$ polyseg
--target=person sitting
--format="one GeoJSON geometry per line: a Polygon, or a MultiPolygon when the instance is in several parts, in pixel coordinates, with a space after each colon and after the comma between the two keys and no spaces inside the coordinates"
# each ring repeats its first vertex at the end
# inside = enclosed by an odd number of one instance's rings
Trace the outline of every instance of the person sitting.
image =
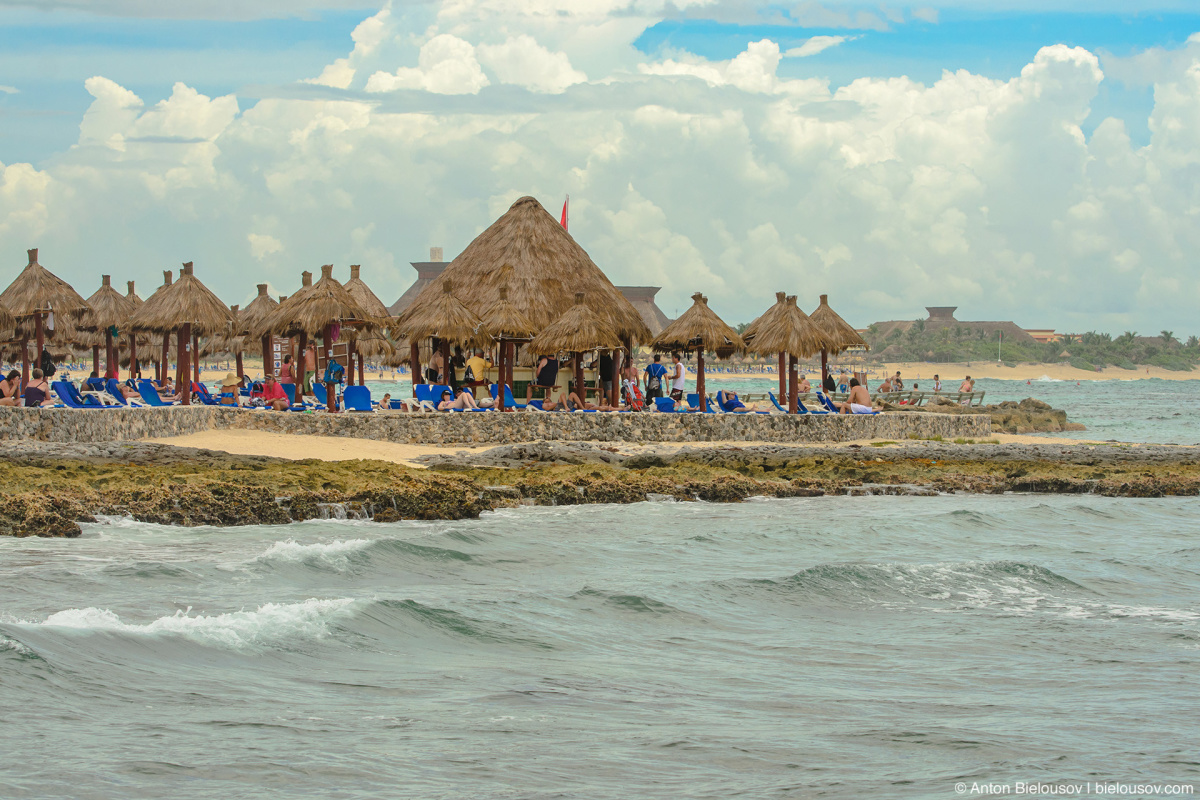
{"type": "Polygon", "coordinates": [[[869,414],[874,411],[873,404],[866,387],[860,384],[857,378],[852,378],[849,383],[850,391],[848,400],[837,405],[841,414],[869,414]]]}
{"type": "MultiPolygon", "coordinates": [[[[267,408],[278,411],[286,411],[290,405],[290,401],[283,388],[276,380],[274,374],[268,372],[264,378],[261,397],[267,408]]],[[[226,377],[226,382],[230,377],[234,378],[235,387],[237,383],[236,376],[231,375],[226,377]]],[[[225,388],[226,384],[223,380],[222,387],[225,388]]]]}
{"type": "Polygon", "coordinates": [[[36,368],[32,370],[30,383],[25,387],[24,396],[24,407],[28,408],[52,406],[56,403],[51,396],[49,384],[44,380],[42,369],[36,368]]]}
{"type": "Polygon", "coordinates": [[[961,393],[968,393],[973,391],[973,385],[974,383],[968,374],[960,386],[958,391],[961,393]]]}
{"type": "Polygon", "coordinates": [[[801,376],[798,385],[798,394],[807,394],[811,392],[811,384],[806,376],[801,376]]]}
{"type": "Polygon", "coordinates": [[[748,406],[743,403],[739,398],[736,392],[722,390],[717,392],[716,397],[717,402],[720,408],[727,413],[746,413],[756,411],[755,405],[748,406]]]}
{"type": "Polygon", "coordinates": [[[133,383],[133,378],[118,384],[117,388],[122,396],[126,401],[133,400],[142,401],[141,394],[133,383]]]}
{"type": "Polygon", "coordinates": [[[533,398],[534,388],[542,389],[547,400],[550,401],[550,393],[556,386],[558,372],[561,366],[559,361],[554,356],[544,355],[539,358],[535,371],[535,380],[528,385],[526,397],[527,405],[533,398]]]}
{"type": "Polygon", "coordinates": [[[577,393],[573,392],[567,393],[561,393],[557,402],[550,400],[543,401],[542,410],[547,411],[574,411],[578,410],[589,411],[614,411],[619,410],[605,402],[598,405],[589,403],[579,397],[577,393]]]}
{"type": "Polygon", "coordinates": [[[457,398],[453,397],[452,392],[448,389],[444,389],[441,395],[441,399],[437,406],[438,411],[467,410],[476,408],[477,406],[471,393],[464,388],[459,394],[457,398]]]}
{"type": "Polygon", "coordinates": [[[20,387],[20,372],[17,370],[11,370],[4,380],[0,381],[0,405],[5,406],[18,406],[22,400],[18,395],[20,387]]]}

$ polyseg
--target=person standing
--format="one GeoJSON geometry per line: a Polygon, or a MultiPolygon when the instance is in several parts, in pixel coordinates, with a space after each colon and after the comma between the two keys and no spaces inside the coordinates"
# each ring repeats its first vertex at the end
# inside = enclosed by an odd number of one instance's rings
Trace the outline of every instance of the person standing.
{"type": "Polygon", "coordinates": [[[933,390],[935,394],[940,393],[941,391],[941,384],[940,377],[937,373],[933,377],[934,383],[933,390]]]}
{"type": "Polygon", "coordinates": [[[645,398],[648,404],[652,404],[655,398],[663,397],[664,382],[667,375],[667,370],[661,363],[661,354],[655,353],[652,362],[645,368],[645,398]]]}
{"type": "Polygon", "coordinates": [[[294,367],[292,363],[292,356],[289,354],[284,356],[280,371],[279,383],[282,385],[295,385],[294,374],[294,367]]]}
{"type": "Polygon", "coordinates": [[[673,366],[673,371],[670,377],[671,383],[670,397],[674,400],[677,405],[682,403],[686,387],[686,370],[682,362],[680,352],[675,352],[672,354],[673,366]]]}

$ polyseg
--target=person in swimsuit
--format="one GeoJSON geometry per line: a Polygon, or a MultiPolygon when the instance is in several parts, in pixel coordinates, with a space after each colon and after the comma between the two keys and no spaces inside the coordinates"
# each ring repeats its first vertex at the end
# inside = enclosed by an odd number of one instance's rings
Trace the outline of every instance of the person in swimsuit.
{"type": "Polygon", "coordinates": [[[50,406],[54,405],[54,401],[50,394],[50,387],[43,377],[43,373],[41,369],[36,368],[32,370],[30,383],[25,387],[24,398],[24,406],[28,408],[50,406]]]}
{"type": "Polygon", "coordinates": [[[740,400],[736,392],[722,390],[717,392],[716,400],[720,408],[727,413],[745,413],[757,410],[754,404],[747,406],[740,400]]]}
{"type": "Polygon", "coordinates": [[[279,383],[285,385],[295,385],[294,367],[291,354],[284,356],[280,371],[279,383]]]}
{"type": "Polygon", "coordinates": [[[582,410],[589,411],[614,411],[619,410],[606,403],[598,405],[592,404],[580,399],[576,392],[560,394],[558,401],[547,400],[542,403],[542,411],[553,411],[557,410],[568,411],[582,410]]]}
{"type": "Polygon", "coordinates": [[[847,401],[837,405],[841,414],[871,414],[874,410],[872,401],[866,387],[862,386],[856,378],[851,378],[850,383],[850,393],[847,401]]]}
{"type": "Polygon", "coordinates": [[[21,403],[21,399],[18,395],[18,391],[20,387],[20,372],[16,370],[11,370],[4,380],[0,381],[0,405],[7,406],[17,406],[21,403]]]}
{"type": "Polygon", "coordinates": [[[440,411],[463,410],[477,408],[476,404],[472,395],[465,388],[460,393],[457,398],[453,398],[451,391],[448,389],[442,390],[441,400],[436,408],[440,411]]]}
{"type": "Polygon", "coordinates": [[[312,393],[312,380],[315,378],[317,361],[315,347],[313,344],[309,344],[306,349],[304,355],[303,391],[306,393],[312,393]]]}

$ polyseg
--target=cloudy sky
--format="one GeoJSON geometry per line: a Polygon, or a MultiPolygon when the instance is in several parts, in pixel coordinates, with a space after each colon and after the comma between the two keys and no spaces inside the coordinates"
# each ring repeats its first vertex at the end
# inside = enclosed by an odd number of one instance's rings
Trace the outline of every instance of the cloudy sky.
{"type": "Polygon", "coordinates": [[[452,257],[521,195],[533,194],[557,217],[565,195],[571,196],[571,232],[616,284],[661,284],[660,305],[672,316],[699,289],[729,322],[750,321],[786,289],[810,309],[821,292],[854,324],[922,316],[925,305],[958,305],[961,319],[1012,319],[1027,327],[1200,334],[1200,16],[1193,2],[1121,3],[1105,0],[948,0],[910,6],[791,0],[780,5],[743,0],[395,0],[383,5],[346,0],[0,0],[0,262],[12,277],[37,245],[44,264],[90,295],[103,271],[150,294],[165,270],[194,259],[198,275],[229,303],[248,302],[260,280],[282,293],[294,291],[300,271],[333,262],[344,280],[352,262],[388,304],[416,277],[409,265],[439,245],[452,257]]]}

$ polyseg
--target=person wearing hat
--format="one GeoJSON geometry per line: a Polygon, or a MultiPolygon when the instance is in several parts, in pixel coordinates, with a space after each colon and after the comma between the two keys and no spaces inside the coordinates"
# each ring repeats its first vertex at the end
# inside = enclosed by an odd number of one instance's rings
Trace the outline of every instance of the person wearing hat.
{"type": "Polygon", "coordinates": [[[218,404],[223,405],[232,405],[236,406],[240,405],[239,393],[241,381],[233,372],[229,372],[221,381],[221,393],[218,399],[218,404]]]}
{"type": "Polygon", "coordinates": [[[268,372],[264,378],[262,394],[262,399],[268,408],[279,411],[287,411],[290,405],[290,402],[282,386],[276,381],[273,373],[268,372]]]}

